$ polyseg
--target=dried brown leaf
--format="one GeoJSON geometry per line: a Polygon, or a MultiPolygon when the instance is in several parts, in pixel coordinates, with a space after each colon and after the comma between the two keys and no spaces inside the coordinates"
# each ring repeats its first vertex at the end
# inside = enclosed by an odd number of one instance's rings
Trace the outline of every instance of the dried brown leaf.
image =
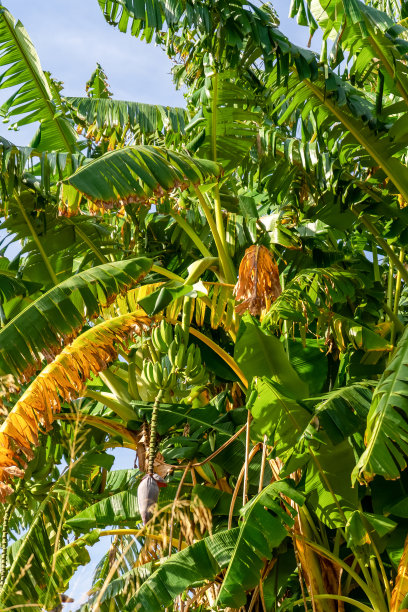
{"type": "Polygon", "coordinates": [[[241,302],[236,308],[237,314],[242,314],[248,310],[253,315],[258,315],[280,296],[282,291],[279,278],[279,270],[269,250],[263,246],[253,245],[246,250],[240,265],[238,281],[234,289],[234,293],[236,300],[241,302]]]}
{"type": "Polygon", "coordinates": [[[52,364],[47,365],[26,390],[10,412],[0,428],[0,501],[4,502],[6,498],[12,491],[9,482],[13,476],[21,477],[26,466],[23,456],[29,461],[34,457],[32,447],[38,445],[40,431],[50,431],[56,414],[60,412],[61,401],[70,401],[80,396],[86,382],[92,374],[96,375],[118,356],[115,344],[125,344],[131,334],[141,334],[150,324],[150,319],[138,311],[95,326],[83,334],[61,352],[52,364]]]}

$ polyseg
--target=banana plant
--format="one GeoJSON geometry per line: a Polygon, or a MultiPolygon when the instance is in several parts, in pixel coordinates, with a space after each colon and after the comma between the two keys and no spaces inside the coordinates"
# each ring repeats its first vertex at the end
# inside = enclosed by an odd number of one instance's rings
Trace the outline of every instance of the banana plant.
{"type": "Polygon", "coordinates": [[[123,0],[98,0],[106,21],[150,43],[154,38],[174,61],[174,83],[187,85],[185,110],[114,100],[100,65],[86,84],[86,97],[70,97],[41,67],[25,28],[1,6],[0,45],[5,70],[1,87],[20,86],[3,108],[5,119],[20,123],[40,121],[39,133],[27,149],[1,140],[1,226],[7,233],[0,256],[0,397],[2,554],[0,558],[1,604],[8,607],[28,603],[45,609],[57,607],[77,566],[90,560],[84,549],[101,540],[107,543],[95,574],[92,591],[81,610],[188,609],[302,610],[395,612],[405,605],[407,515],[405,367],[408,275],[406,271],[407,220],[405,8],[392,13],[394,3],[333,0],[324,3],[294,0],[289,11],[312,31],[321,30],[324,41],[321,56],[294,44],[278,30],[278,15],[269,7],[248,3],[123,0]],[[109,447],[133,450],[136,466],[120,472],[113,470],[109,447]],[[19,255],[8,261],[7,241],[21,242],[19,255]],[[327,56],[327,38],[334,40],[327,56]]]}

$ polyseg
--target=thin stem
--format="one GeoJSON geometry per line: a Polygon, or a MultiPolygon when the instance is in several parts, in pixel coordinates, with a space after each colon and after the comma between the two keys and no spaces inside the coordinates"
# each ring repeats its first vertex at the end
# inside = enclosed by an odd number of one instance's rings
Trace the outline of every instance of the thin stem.
{"type": "MultiPolygon", "coordinates": [[[[237,481],[231,501],[229,512],[228,521],[228,529],[231,529],[232,524],[233,514],[235,503],[238,496],[239,489],[243,478],[244,477],[245,465],[244,465],[241,470],[239,475],[237,481]]],[[[248,458],[248,466],[252,460],[254,456],[258,451],[260,449],[261,443],[258,443],[251,451],[248,458]]]]}
{"type": "Polygon", "coordinates": [[[191,226],[186,222],[184,218],[180,215],[170,210],[169,214],[177,223],[190,238],[197,248],[202,254],[205,257],[212,257],[211,253],[199,237],[191,226]]]}
{"type": "Polygon", "coordinates": [[[381,282],[380,272],[379,268],[378,255],[377,247],[374,240],[372,240],[372,252],[373,260],[374,276],[374,280],[377,282],[381,282]]]}
{"type": "MultiPolygon", "coordinates": [[[[212,151],[212,158],[214,162],[217,162],[217,115],[218,107],[217,109],[218,99],[218,74],[216,71],[213,78],[212,115],[211,145],[212,151]]],[[[224,247],[226,246],[226,242],[225,229],[222,214],[219,186],[217,184],[214,189],[214,205],[216,224],[219,235],[224,247]]],[[[219,47],[218,46],[217,52],[218,54],[219,47]]]]}
{"type": "Polygon", "coordinates": [[[243,506],[247,503],[248,482],[248,476],[249,458],[250,436],[250,425],[252,417],[250,411],[248,411],[247,420],[246,436],[245,453],[244,475],[243,496],[243,506]]]}
{"type": "MultiPolygon", "coordinates": [[[[391,259],[389,262],[388,274],[387,293],[387,305],[391,310],[393,307],[393,267],[391,259]]],[[[393,250],[391,246],[390,248],[393,250]]]]}
{"type": "Polygon", "coordinates": [[[266,462],[267,446],[266,441],[267,443],[267,435],[265,434],[264,436],[262,450],[261,466],[259,484],[258,489],[258,493],[262,492],[263,487],[264,475],[266,462]]]}
{"type": "Polygon", "coordinates": [[[390,606],[391,598],[391,593],[390,584],[385,571],[384,565],[376,545],[375,544],[373,540],[371,540],[371,545],[378,562],[380,569],[385,589],[387,598],[388,606],[390,606]]]}
{"type": "MultiPolygon", "coordinates": [[[[302,566],[299,555],[298,549],[295,540],[293,536],[293,547],[298,571],[298,575],[300,587],[302,595],[302,600],[299,600],[299,604],[303,603],[304,608],[305,612],[308,612],[307,600],[305,590],[305,583],[302,566]]],[[[275,585],[275,589],[278,587],[275,585]]]]}
{"type": "MultiPolygon", "coordinates": [[[[284,337],[285,349],[288,359],[290,359],[289,342],[289,338],[288,321],[285,319],[283,323],[283,331],[284,337]]],[[[281,284],[282,292],[284,291],[285,287],[285,277],[284,273],[282,273],[281,278],[281,284]]]]}
{"type": "Polygon", "coordinates": [[[387,606],[384,599],[383,590],[382,590],[378,574],[378,572],[374,557],[370,557],[370,566],[373,583],[375,587],[378,594],[378,601],[381,606],[381,609],[379,606],[379,610],[384,610],[382,611],[387,612],[387,606]]]}
{"type": "MultiPolygon", "coordinates": [[[[169,548],[168,555],[170,556],[172,552],[173,533],[175,513],[176,505],[178,500],[181,493],[182,487],[187,474],[191,466],[191,461],[186,467],[180,480],[174,500],[172,506],[170,523],[169,544],[169,548]]],[[[178,542],[177,545],[178,547],[178,542]]]]}
{"type": "Polygon", "coordinates": [[[52,267],[49,259],[34,228],[28,215],[18,195],[15,192],[14,198],[27,225],[29,229],[33,239],[38,249],[46,267],[50,277],[54,285],[58,285],[58,280],[56,275],[52,267]]]}
{"type": "Polygon", "coordinates": [[[13,504],[8,504],[5,509],[2,526],[2,538],[1,543],[2,549],[0,561],[0,590],[2,590],[5,582],[7,570],[7,562],[8,540],[8,536],[9,522],[13,509],[13,504]]]}
{"type": "MultiPolygon", "coordinates": [[[[300,514],[300,509],[299,511],[299,515],[301,516],[304,516],[305,520],[313,533],[314,537],[315,537],[316,541],[323,545],[322,539],[316,527],[308,509],[305,504],[301,507],[302,513],[300,514]]],[[[304,520],[302,524],[304,528],[304,520]]]]}
{"type": "Polygon", "coordinates": [[[339,566],[353,578],[356,583],[363,591],[372,603],[373,598],[372,596],[373,594],[370,588],[350,566],[325,548],[308,539],[303,536],[294,533],[293,537],[302,541],[317,552],[323,557],[325,557],[333,562],[339,566]]]}
{"type": "Polygon", "coordinates": [[[236,281],[234,268],[228,252],[223,243],[218,231],[217,227],[211,212],[200,190],[197,186],[194,186],[195,191],[208,223],[212,232],[224,273],[227,282],[235,284],[236,281]]]}
{"type": "MultiPolygon", "coordinates": [[[[352,575],[350,574],[348,574],[345,582],[343,591],[347,594],[350,592],[350,588],[352,579],[352,575]]],[[[351,567],[351,569],[354,573],[355,568],[357,564],[358,563],[357,558],[354,557],[351,567]]]]}
{"type": "Polygon", "coordinates": [[[149,453],[148,468],[148,474],[153,475],[154,466],[154,462],[157,448],[157,421],[160,401],[163,393],[163,391],[159,390],[154,402],[151,420],[150,435],[149,453]]]}

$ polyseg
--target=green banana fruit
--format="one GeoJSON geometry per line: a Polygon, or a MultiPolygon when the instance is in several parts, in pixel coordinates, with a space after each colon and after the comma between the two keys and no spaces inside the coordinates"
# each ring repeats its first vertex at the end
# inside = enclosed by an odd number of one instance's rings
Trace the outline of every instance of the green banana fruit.
{"type": "Polygon", "coordinates": [[[168,352],[168,356],[170,363],[172,367],[175,367],[176,363],[176,358],[178,350],[178,348],[176,340],[173,340],[169,347],[168,352]]]}
{"type": "Polygon", "coordinates": [[[180,370],[184,368],[185,362],[185,360],[186,348],[184,344],[181,344],[178,348],[177,354],[176,356],[175,363],[176,367],[180,370]]]}

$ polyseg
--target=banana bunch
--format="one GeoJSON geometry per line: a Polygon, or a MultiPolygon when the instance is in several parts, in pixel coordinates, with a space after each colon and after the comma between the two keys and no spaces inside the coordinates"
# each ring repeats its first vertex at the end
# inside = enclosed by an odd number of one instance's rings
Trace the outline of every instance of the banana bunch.
{"type": "Polygon", "coordinates": [[[207,382],[208,378],[207,372],[201,361],[200,349],[193,344],[187,347],[182,327],[178,324],[173,327],[163,319],[158,327],[154,328],[151,335],[151,343],[156,359],[153,356],[153,363],[149,357],[149,351],[146,352],[141,373],[141,380],[147,387],[153,391],[160,389],[165,390],[175,389],[177,383],[182,386],[201,385],[207,382]]]}
{"type": "Polygon", "coordinates": [[[144,361],[141,377],[142,382],[150,389],[154,391],[170,389],[175,386],[177,382],[176,375],[174,372],[169,372],[168,368],[161,362],[152,363],[151,361],[144,361]]]}
{"type": "Polygon", "coordinates": [[[188,348],[186,352],[186,359],[185,368],[183,373],[185,378],[186,383],[189,385],[201,385],[208,381],[208,374],[205,367],[202,365],[200,349],[196,345],[192,344],[188,348]]]}
{"type": "Polygon", "coordinates": [[[167,322],[163,319],[159,326],[155,327],[152,331],[151,338],[152,343],[156,353],[167,354],[168,349],[174,338],[173,330],[173,326],[167,322]]]}

